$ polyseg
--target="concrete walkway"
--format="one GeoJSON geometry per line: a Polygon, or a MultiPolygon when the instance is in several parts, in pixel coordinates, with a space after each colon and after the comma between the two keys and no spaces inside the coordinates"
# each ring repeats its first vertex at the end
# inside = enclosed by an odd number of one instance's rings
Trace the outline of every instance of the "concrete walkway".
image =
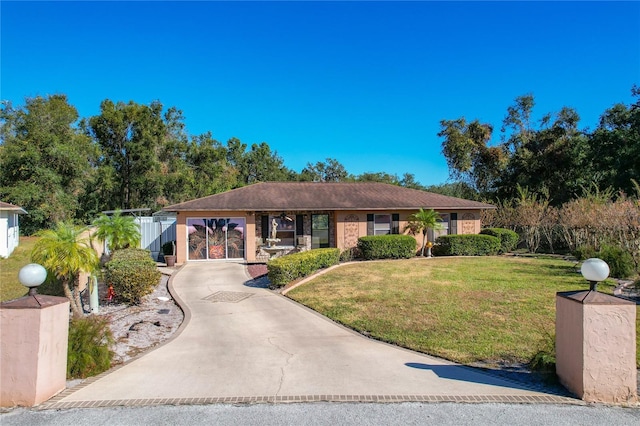
{"type": "Polygon", "coordinates": [[[224,402],[337,401],[434,401],[580,403],[578,400],[531,390],[520,385],[479,371],[368,339],[342,327],[272,291],[244,285],[250,279],[241,263],[191,263],[173,275],[171,283],[175,297],[186,313],[182,331],[173,340],[133,361],[64,392],[47,403],[41,408],[61,408],[123,405],[190,404],[224,402]]]}

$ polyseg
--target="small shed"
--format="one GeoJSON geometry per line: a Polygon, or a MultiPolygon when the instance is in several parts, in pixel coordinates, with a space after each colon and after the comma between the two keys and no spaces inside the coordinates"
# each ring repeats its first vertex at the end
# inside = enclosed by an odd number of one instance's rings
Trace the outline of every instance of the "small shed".
{"type": "Polygon", "coordinates": [[[28,214],[23,208],[6,202],[0,201],[0,257],[7,258],[19,244],[19,214],[28,214]]]}

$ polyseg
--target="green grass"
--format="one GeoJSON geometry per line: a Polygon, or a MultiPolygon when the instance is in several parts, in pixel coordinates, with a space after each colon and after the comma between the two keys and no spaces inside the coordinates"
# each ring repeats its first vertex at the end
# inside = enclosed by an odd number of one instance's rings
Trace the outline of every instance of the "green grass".
{"type": "Polygon", "coordinates": [[[18,273],[21,268],[31,262],[30,257],[30,253],[38,237],[20,237],[20,244],[7,259],[0,259],[0,300],[2,302],[15,299],[23,296],[28,293],[28,289],[21,284],[18,279],[18,273]]]}
{"type": "MultiPolygon", "coordinates": [[[[28,289],[21,284],[18,279],[19,270],[24,266],[31,263],[30,254],[33,247],[38,239],[38,237],[29,236],[31,237],[20,237],[20,244],[7,259],[0,259],[0,302],[10,301],[24,296],[28,293],[28,289]]],[[[38,293],[57,296],[64,296],[63,290],[60,284],[51,280],[49,280],[37,288],[38,293]]]]}
{"type": "Polygon", "coordinates": [[[469,258],[434,258],[430,260],[417,259],[362,263],[347,265],[325,274],[289,292],[289,297],[349,327],[384,341],[465,364],[477,362],[496,363],[528,363],[540,350],[553,352],[555,329],[555,292],[588,289],[588,283],[582,278],[575,263],[555,258],[491,257],[469,258]]]}

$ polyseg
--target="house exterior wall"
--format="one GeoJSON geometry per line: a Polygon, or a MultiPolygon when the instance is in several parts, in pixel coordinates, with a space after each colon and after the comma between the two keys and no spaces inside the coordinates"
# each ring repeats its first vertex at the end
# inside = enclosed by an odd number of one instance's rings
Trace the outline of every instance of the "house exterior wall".
{"type": "MultiPolygon", "coordinates": [[[[416,211],[400,211],[394,210],[369,212],[371,211],[355,211],[336,212],[336,246],[342,250],[356,246],[358,237],[367,236],[367,214],[371,213],[380,214],[391,214],[395,213],[399,214],[399,230],[401,234],[409,234],[405,229],[409,221],[409,216],[416,211]]],[[[481,217],[480,210],[457,211],[455,210],[437,210],[438,213],[451,215],[453,213],[457,214],[456,224],[449,222],[449,233],[454,232],[457,234],[478,234],[481,229],[481,217]]],[[[418,247],[421,247],[423,240],[422,233],[414,236],[418,247]]]]}
{"type": "MultiPolygon", "coordinates": [[[[405,228],[413,211],[400,211],[391,209],[387,211],[367,211],[363,210],[341,211],[286,211],[286,215],[303,215],[303,236],[311,238],[311,215],[316,214],[329,214],[329,245],[343,250],[357,246],[358,237],[367,236],[367,215],[372,213],[377,214],[399,214],[399,231],[403,234],[408,234],[405,228]]],[[[188,212],[180,211],[177,216],[177,263],[182,264],[188,260],[187,233],[187,218],[217,217],[242,217],[246,219],[245,242],[245,261],[250,262],[263,261],[267,260],[259,245],[262,237],[261,220],[263,215],[273,215],[275,212],[217,211],[206,211],[188,212]]],[[[449,232],[454,232],[458,234],[477,234],[481,231],[480,210],[467,210],[463,211],[449,210],[438,210],[438,213],[447,214],[455,213],[457,217],[456,223],[449,223],[449,232]]],[[[417,248],[422,246],[422,234],[415,235],[417,248]]],[[[297,246],[286,252],[291,253],[308,249],[301,246],[297,246]]]]}
{"type": "Polygon", "coordinates": [[[8,257],[19,244],[19,214],[12,211],[0,211],[0,257],[8,257]]]}

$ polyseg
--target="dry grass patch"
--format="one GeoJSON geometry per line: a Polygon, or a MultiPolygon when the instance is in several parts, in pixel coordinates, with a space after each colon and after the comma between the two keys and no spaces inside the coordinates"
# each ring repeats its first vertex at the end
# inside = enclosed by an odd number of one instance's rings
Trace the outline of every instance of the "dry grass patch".
{"type": "Polygon", "coordinates": [[[474,258],[443,258],[366,262],[347,265],[320,276],[288,293],[289,297],[345,325],[375,338],[415,350],[463,363],[485,362],[490,364],[505,363],[526,363],[540,350],[552,350],[555,330],[555,292],[589,288],[574,263],[559,259],[547,259],[508,257],[478,257],[474,258]]]}

